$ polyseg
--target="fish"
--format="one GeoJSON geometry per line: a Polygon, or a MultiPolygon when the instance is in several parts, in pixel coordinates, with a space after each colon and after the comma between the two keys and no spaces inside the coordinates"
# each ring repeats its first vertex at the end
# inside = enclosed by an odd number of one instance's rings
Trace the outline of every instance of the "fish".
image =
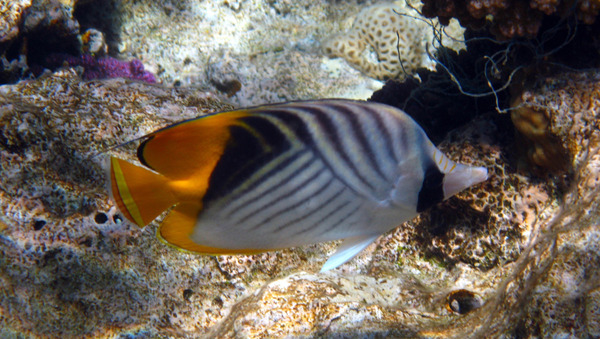
{"type": "Polygon", "coordinates": [[[141,165],[110,156],[110,189],[112,197],[125,218],[143,228],[168,210],[157,231],[157,237],[166,244],[185,251],[213,255],[250,254],[343,239],[337,250],[323,265],[321,272],[333,269],[349,261],[384,233],[415,217],[419,213],[465,189],[487,179],[487,169],[454,162],[433,145],[423,130],[410,116],[395,107],[373,102],[342,99],[323,99],[272,104],[211,114],[180,122],[153,132],[142,138],[136,154],[141,165]]]}

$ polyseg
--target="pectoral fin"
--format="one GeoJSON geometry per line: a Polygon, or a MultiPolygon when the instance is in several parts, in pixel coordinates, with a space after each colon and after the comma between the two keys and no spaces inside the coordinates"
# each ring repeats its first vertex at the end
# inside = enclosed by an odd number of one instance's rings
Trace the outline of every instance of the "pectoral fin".
{"type": "Polygon", "coordinates": [[[353,258],[374,241],[381,235],[377,234],[375,235],[365,235],[346,238],[337,250],[327,261],[323,266],[320,272],[324,272],[335,268],[345,263],[353,258]]]}

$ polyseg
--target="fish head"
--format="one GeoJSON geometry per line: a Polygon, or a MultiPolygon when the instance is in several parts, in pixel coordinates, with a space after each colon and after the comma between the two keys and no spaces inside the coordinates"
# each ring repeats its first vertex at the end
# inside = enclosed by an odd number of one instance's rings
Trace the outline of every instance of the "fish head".
{"type": "Polygon", "coordinates": [[[488,172],[486,168],[482,167],[474,167],[456,163],[454,167],[449,170],[445,171],[440,168],[440,171],[444,174],[443,183],[443,189],[444,201],[461,191],[488,179],[488,172]]]}

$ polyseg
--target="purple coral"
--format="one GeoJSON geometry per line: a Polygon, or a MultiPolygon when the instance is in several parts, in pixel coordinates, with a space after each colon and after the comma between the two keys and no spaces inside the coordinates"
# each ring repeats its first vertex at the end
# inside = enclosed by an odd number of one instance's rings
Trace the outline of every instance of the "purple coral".
{"type": "Polygon", "coordinates": [[[155,83],[156,80],[153,74],[145,70],[144,66],[140,60],[134,59],[128,62],[119,60],[112,57],[105,57],[97,58],[91,55],[85,54],[78,56],[74,56],[66,54],[55,54],[47,58],[47,63],[51,66],[61,66],[66,62],[70,66],[82,66],[84,70],[82,77],[86,80],[110,78],[122,77],[131,79],[144,81],[150,83],[155,83]]]}

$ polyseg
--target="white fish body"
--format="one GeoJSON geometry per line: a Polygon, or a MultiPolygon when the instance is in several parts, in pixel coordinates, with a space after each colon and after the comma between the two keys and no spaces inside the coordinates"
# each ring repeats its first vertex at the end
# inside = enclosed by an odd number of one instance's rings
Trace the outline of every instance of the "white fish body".
{"type": "MultiPolygon", "coordinates": [[[[383,104],[345,100],[321,100],[270,105],[233,112],[240,115],[221,124],[230,133],[209,174],[207,188],[198,195],[190,194],[191,181],[202,177],[193,174],[170,185],[176,206],[163,222],[159,234],[164,240],[178,247],[198,252],[215,253],[244,253],[297,246],[345,238],[339,249],[324,265],[322,271],[334,268],[348,261],[384,233],[413,218],[420,212],[470,186],[487,179],[487,169],[480,167],[470,167],[452,162],[432,144],[418,124],[400,110],[383,104]],[[200,207],[195,206],[200,199],[200,207]]],[[[152,158],[169,161],[162,156],[153,156],[155,148],[164,152],[165,145],[155,146],[153,139],[177,129],[179,125],[159,131],[137,150],[141,160],[169,179],[170,166],[162,171],[152,158]]],[[[180,156],[174,145],[171,157],[180,156]]],[[[213,115],[213,121],[229,113],[213,115]]],[[[170,138],[163,138],[163,143],[174,143],[170,138]]]]}

